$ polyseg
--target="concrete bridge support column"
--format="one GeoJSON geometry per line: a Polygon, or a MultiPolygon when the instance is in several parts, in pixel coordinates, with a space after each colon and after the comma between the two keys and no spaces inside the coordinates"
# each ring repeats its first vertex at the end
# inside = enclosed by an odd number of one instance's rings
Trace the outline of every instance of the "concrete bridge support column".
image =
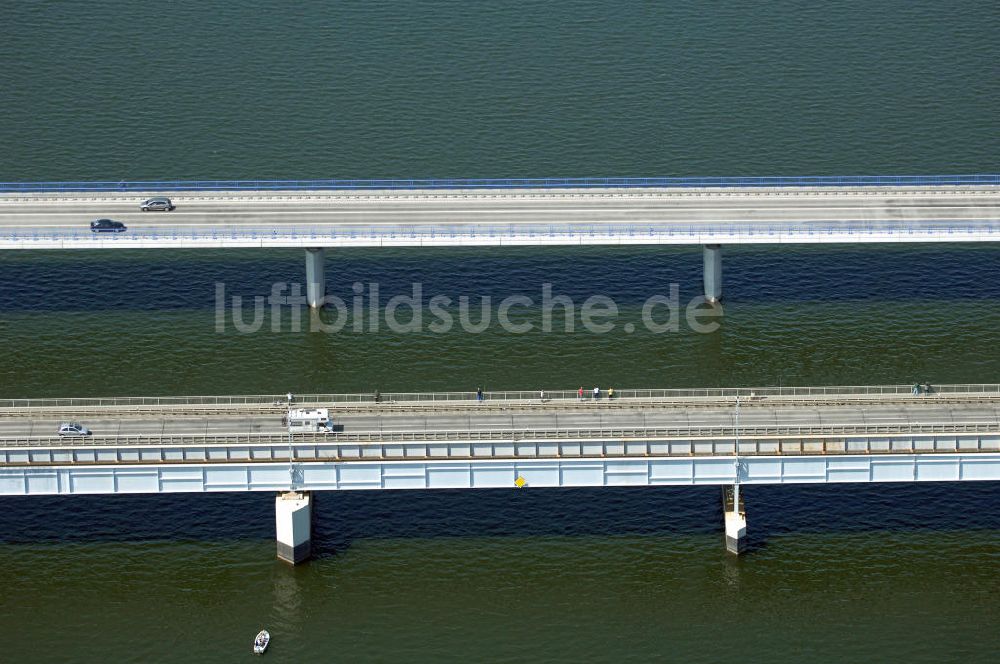
{"type": "Polygon", "coordinates": [[[703,276],[704,294],[707,301],[713,303],[717,302],[721,299],[722,293],[722,265],[721,246],[717,244],[712,244],[708,245],[704,245],[703,254],[704,275],[703,276]]]}
{"type": "Polygon", "coordinates": [[[746,546],[746,516],[739,490],[739,485],[723,487],[723,498],[725,529],[725,544],[728,552],[737,555],[744,553],[746,546]]]}
{"type": "Polygon", "coordinates": [[[293,492],[281,493],[276,498],[276,527],[277,555],[279,559],[294,565],[306,560],[311,554],[311,494],[307,492],[293,492]]]}
{"type": "Polygon", "coordinates": [[[307,299],[308,303],[311,308],[320,308],[323,304],[323,299],[325,295],[325,278],[324,263],[325,253],[323,248],[306,248],[306,271],[307,299]]]}

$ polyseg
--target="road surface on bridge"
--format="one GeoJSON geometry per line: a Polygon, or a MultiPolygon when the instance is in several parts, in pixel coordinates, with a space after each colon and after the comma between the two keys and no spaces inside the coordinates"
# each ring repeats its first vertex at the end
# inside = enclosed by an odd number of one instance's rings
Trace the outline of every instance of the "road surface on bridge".
{"type": "Polygon", "coordinates": [[[946,187],[725,189],[706,190],[646,189],[398,191],[366,192],[322,191],[289,193],[259,192],[171,193],[175,212],[139,212],[144,193],[0,194],[0,227],[36,228],[84,228],[95,218],[110,217],[140,229],[146,226],[173,226],[223,228],[283,225],[332,225],[339,226],[404,225],[615,224],[812,223],[851,221],[883,222],[1000,221],[1000,187],[946,187]]]}
{"type": "MultiPolygon", "coordinates": [[[[569,408],[540,412],[527,408],[513,408],[508,412],[476,412],[474,408],[448,413],[408,413],[378,412],[333,414],[336,430],[342,433],[584,429],[695,429],[739,427],[748,431],[805,427],[817,428],[850,426],[865,427],[941,424],[944,428],[972,424],[995,426],[1000,432],[1000,411],[992,405],[972,404],[940,404],[929,401],[905,406],[879,404],[816,407],[762,406],[740,409],[738,424],[735,408],[664,409],[639,407],[613,410],[599,407],[569,408]]],[[[254,415],[173,417],[166,415],[107,417],[95,414],[91,419],[77,418],[98,437],[136,436],[281,434],[286,431],[278,415],[254,415]]],[[[53,438],[62,420],[43,416],[0,418],[0,439],[53,438]]]]}

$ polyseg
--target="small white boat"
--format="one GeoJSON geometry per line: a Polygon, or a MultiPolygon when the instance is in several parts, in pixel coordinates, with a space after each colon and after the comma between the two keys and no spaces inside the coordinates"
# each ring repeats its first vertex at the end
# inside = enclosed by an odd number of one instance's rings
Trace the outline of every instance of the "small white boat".
{"type": "Polygon", "coordinates": [[[263,654],[269,645],[270,635],[267,630],[261,630],[257,635],[254,641],[253,650],[255,654],[263,654]]]}

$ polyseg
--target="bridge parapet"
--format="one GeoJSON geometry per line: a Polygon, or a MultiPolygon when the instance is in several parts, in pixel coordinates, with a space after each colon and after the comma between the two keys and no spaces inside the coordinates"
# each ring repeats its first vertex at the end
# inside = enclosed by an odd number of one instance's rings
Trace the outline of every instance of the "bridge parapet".
{"type": "Polygon", "coordinates": [[[458,189],[517,189],[614,188],[764,188],[787,187],[880,187],[949,186],[981,186],[1000,185],[1000,174],[967,174],[963,175],[864,175],[842,176],[773,176],[751,177],[742,176],[704,177],[580,177],[558,178],[464,178],[388,179],[236,180],[156,180],[8,182],[0,183],[0,193],[15,192],[122,192],[134,193],[182,191],[289,191],[332,190],[361,191],[369,190],[458,189]]]}
{"type": "Polygon", "coordinates": [[[416,431],[301,434],[130,435],[68,440],[57,438],[4,439],[0,444],[0,465],[56,465],[86,463],[189,463],[270,462],[284,460],[305,461],[327,460],[352,461],[367,459],[391,460],[440,459],[584,458],[701,456],[856,455],[1000,452],[1000,426],[995,423],[803,426],[799,427],[706,427],[622,429],[416,431]]]}
{"type": "MultiPolygon", "coordinates": [[[[913,396],[913,384],[885,384],[853,386],[781,386],[725,388],[615,388],[614,400],[664,400],[704,398],[733,400],[738,397],[750,401],[756,398],[818,398],[906,396],[913,396]]],[[[8,398],[0,399],[0,408],[88,406],[193,405],[267,405],[284,404],[287,400],[287,394],[251,395],[140,396],[8,398]]],[[[477,400],[476,392],[471,390],[436,392],[378,392],[378,403],[468,402],[477,400]]],[[[483,393],[484,401],[580,401],[578,391],[565,389],[547,390],[490,390],[483,393]]],[[[319,393],[293,394],[294,403],[376,403],[376,392],[355,393],[319,393]]],[[[940,395],[1000,395],[1000,383],[932,385],[929,396],[940,395]]],[[[593,400],[585,387],[583,400],[593,400]]],[[[609,401],[605,391],[597,401],[609,401]]]]}
{"type": "MultiPolygon", "coordinates": [[[[625,408],[668,406],[733,406],[738,398],[741,406],[810,405],[969,402],[1000,400],[1000,384],[948,384],[931,386],[931,393],[914,394],[914,385],[891,384],[862,386],[800,386],[732,388],[673,388],[655,389],[615,388],[613,397],[609,398],[605,389],[596,400],[588,387],[581,398],[576,390],[496,390],[484,392],[482,401],[478,401],[476,392],[377,393],[321,393],[292,395],[295,406],[322,406],[342,410],[388,410],[550,408],[584,407],[625,408]]],[[[144,396],[0,399],[0,417],[118,412],[130,413],[215,414],[229,412],[246,412],[279,413],[288,407],[287,394],[262,395],[144,396]]]]}

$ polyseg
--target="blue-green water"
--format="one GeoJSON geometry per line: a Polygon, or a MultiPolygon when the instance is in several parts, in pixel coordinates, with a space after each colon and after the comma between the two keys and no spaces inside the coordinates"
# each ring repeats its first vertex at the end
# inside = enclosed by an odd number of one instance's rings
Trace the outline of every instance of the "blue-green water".
{"type": "MultiPolygon", "coordinates": [[[[154,10],[140,3],[19,3],[5,7],[0,52],[0,180],[193,178],[792,174],[997,172],[1000,9],[986,2],[723,5],[684,2],[607,5],[589,0],[481,7],[471,3],[177,3],[154,10]]],[[[753,550],[738,561],[722,552],[720,503],[716,489],[347,493],[318,495],[314,562],[295,570],[274,562],[271,495],[0,499],[0,661],[228,661],[249,655],[252,634],[266,624],[275,638],[267,657],[281,661],[611,661],[994,660],[996,647],[1000,488],[993,484],[903,486],[752,487],[746,490],[753,550]]],[[[726,314],[716,334],[508,334],[494,325],[482,334],[215,333],[215,284],[239,295],[267,295],[273,282],[303,280],[299,251],[0,252],[0,396],[138,394],[570,387],[597,383],[627,386],[995,382],[1000,368],[1000,250],[991,246],[928,245],[881,247],[726,247],[726,314]]],[[[537,297],[543,282],[580,302],[591,294],[609,295],[632,317],[647,297],[676,282],[685,301],[700,288],[700,252],[684,248],[330,251],[330,289],[347,300],[353,282],[379,282],[386,298],[420,280],[428,294],[537,297]]]]}
{"type": "Polygon", "coordinates": [[[676,2],[613,4],[589,0],[481,5],[455,0],[419,3],[297,3],[294,8],[263,2],[224,3],[187,0],[171,4],[170,11],[153,11],[146,3],[98,1],[75,7],[57,3],[10,3],[4,13],[4,38],[0,47],[0,146],[0,180],[321,177],[476,177],[594,175],[737,175],[995,172],[1000,144],[995,118],[1000,81],[995,72],[1000,11],[993,3],[958,0],[947,5],[899,0],[808,3],[785,0],[763,4],[676,2]]]}

